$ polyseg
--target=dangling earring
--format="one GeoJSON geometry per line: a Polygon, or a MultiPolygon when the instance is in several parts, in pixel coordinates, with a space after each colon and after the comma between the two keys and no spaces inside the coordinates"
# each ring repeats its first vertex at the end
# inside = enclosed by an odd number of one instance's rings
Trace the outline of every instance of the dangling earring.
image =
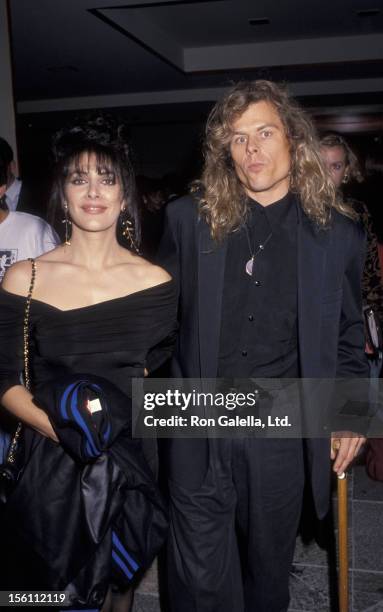
{"type": "Polygon", "coordinates": [[[64,244],[68,246],[72,245],[71,244],[70,239],[70,227],[72,224],[69,218],[68,205],[66,201],[63,206],[64,210],[64,218],[61,223],[65,223],[65,240],[64,244]]]}
{"type": "Polygon", "coordinates": [[[126,207],[122,207],[120,217],[122,227],[123,229],[122,234],[129,244],[130,248],[139,254],[139,249],[136,242],[134,238],[134,229],[133,224],[126,214],[126,207]]]}

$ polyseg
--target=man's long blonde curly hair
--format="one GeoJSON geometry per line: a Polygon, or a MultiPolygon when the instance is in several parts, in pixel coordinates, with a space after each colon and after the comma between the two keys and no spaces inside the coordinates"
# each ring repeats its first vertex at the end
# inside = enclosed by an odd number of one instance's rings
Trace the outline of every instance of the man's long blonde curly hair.
{"type": "Polygon", "coordinates": [[[193,184],[192,189],[199,202],[200,212],[210,226],[212,237],[219,241],[241,225],[246,217],[248,206],[246,192],[237,176],[231,159],[230,148],[233,122],[244,113],[251,104],[263,101],[271,103],[278,113],[284,127],[290,146],[291,165],[290,176],[290,189],[299,196],[301,206],[306,215],[315,222],[318,227],[325,228],[329,225],[333,207],[349,217],[354,218],[354,212],[338,198],[334,185],[322,161],[316,132],[310,120],[299,106],[289,95],[285,87],[266,80],[259,80],[238,83],[215,105],[209,116],[206,127],[204,154],[204,166],[201,178],[193,184]]]}

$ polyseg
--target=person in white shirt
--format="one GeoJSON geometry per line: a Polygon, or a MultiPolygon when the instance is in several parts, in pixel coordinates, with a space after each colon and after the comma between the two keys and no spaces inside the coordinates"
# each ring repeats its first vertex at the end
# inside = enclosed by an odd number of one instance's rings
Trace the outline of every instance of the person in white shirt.
{"type": "Polygon", "coordinates": [[[39,217],[26,213],[9,210],[5,197],[7,192],[7,174],[6,161],[0,157],[0,284],[8,267],[17,261],[33,257],[37,257],[46,252],[55,248],[60,241],[58,236],[49,224],[39,217]]]}
{"type": "Polygon", "coordinates": [[[5,203],[9,211],[15,211],[19,202],[22,185],[22,181],[15,177],[16,168],[13,151],[10,145],[5,139],[0,137],[0,156],[6,167],[6,180],[5,203]]]}
{"type": "Polygon", "coordinates": [[[7,190],[5,195],[7,206],[10,211],[16,211],[19,200],[22,186],[22,181],[15,177],[14,177],[13,181],[7,190]]]}

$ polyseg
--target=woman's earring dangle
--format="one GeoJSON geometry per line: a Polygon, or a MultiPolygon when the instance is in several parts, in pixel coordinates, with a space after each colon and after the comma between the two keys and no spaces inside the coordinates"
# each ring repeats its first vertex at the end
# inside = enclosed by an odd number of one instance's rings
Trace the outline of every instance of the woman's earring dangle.
{"type": "Polygon", "coordinates": [[[139,254],[139,249],[135,240],[134,235],[134,229],[132,221],[129,218],[126,213],[126,206],[121,211],[121,222],[123,230],[122,229],[122,234],[129,244],[130,248],[139,254]]]}
{"type": "Polygon", "coordinates": [[[65,201],[63,208],[64,208],[64,218],[61,222],[65,224],[65,240],[64,244],[68,246],[70,246],[71,242],[70,243],[71,227],[72,224],[69,218],[68,205],[65,201]]]}

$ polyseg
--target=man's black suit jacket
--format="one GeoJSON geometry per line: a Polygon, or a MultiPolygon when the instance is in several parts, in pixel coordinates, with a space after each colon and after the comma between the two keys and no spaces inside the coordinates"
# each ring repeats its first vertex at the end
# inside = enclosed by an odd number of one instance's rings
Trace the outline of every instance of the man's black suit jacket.
{"type": "MultiPolygon", "coordinates": [[[[334,210],[330,227],[324,230],[316,228],[298,204],[297,256],[298,274],[298,329],[301,376],[305,378],[368,377],[368,366],[364,353],[364,332],[362,316],[361,281],[364,259],[364,233],[359,225],[334,210]]],[[[179,307],[180,325],[178,341],[172,364],[172,375],[176,377],[213,378],[217,376],[223,288],[227,240],[217,244],[211,239],[208,224],[199,217],[197,203],[190,195],[168,204],[164,232],[159,251],[159,262],[177,279],[180,295],[179,307]]],[[[328,509],[330,482],[330,445],[327,439],[311,439],[306,443],[314,499],[318,517],[323,517],[328,509]]]]}

